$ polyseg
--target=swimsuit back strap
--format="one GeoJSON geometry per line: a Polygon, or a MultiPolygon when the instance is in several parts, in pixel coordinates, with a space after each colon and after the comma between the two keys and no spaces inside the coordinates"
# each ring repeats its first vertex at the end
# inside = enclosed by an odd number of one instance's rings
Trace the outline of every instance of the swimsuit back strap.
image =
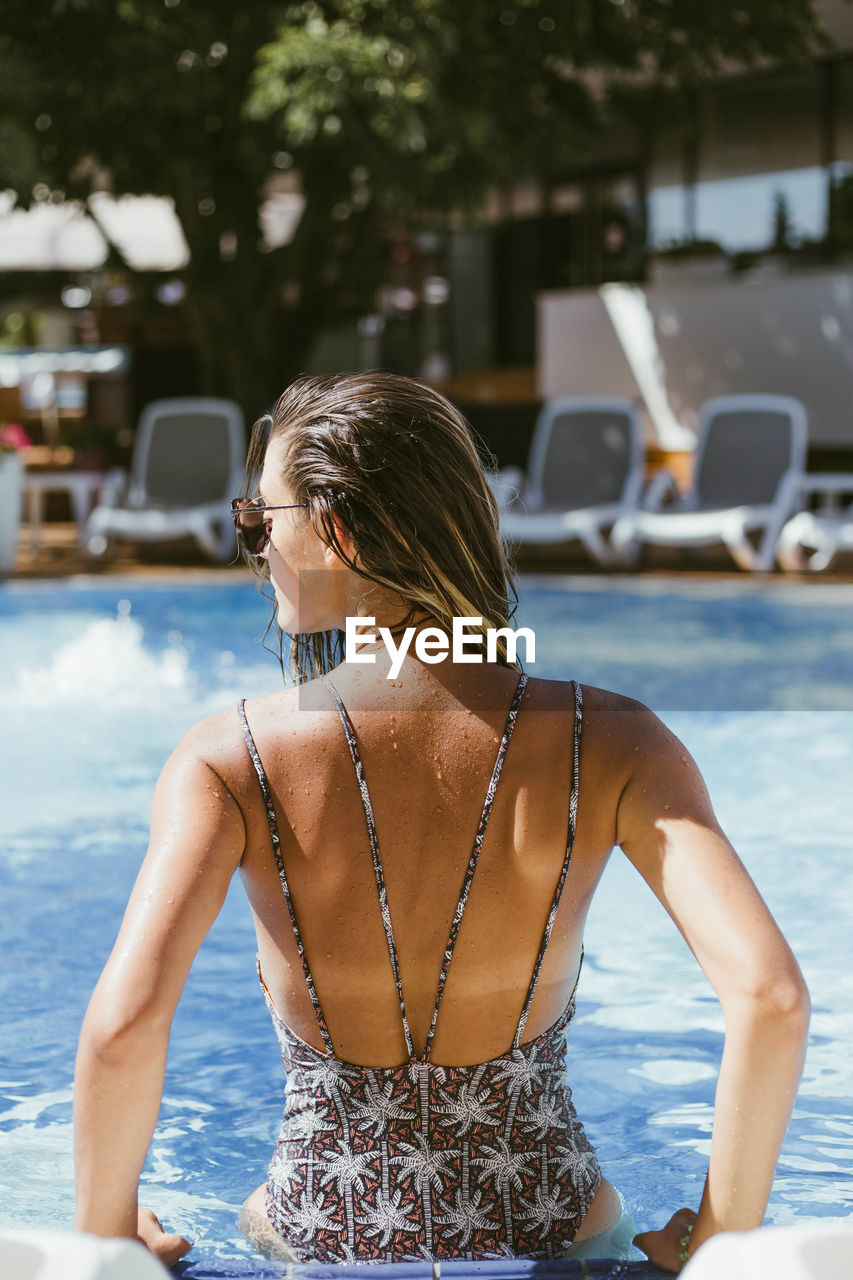
{"type": "MultiPolygon", "coordinates": [[[[570,793],[567,844],[561,871],[545,926],[527,994],[513,1042],[513,1050],[520,1045],[539,978],[544,958],[550,939],[570,865],[574,845],[577,816],[578,801],[580,740],[582,731],[582,697],[581,688],[577,681],[572,681],[575,703],[573,742],[572,780],[570,793]]],[[[569,1003],[575,994],[573,990],[569,1003]]]]}
{"type": "Polygon", "coordinates": [[[354,727],[344,704],[335,686],[324,674],[321,679],[333,697],[341,720],[355,771],[364,812],[381,914],[400,1010],[407,1052],[411,1060],[414,1056],[413,1041],[406,1012],[395,942],[387,899],[387,894],[371,802],[368,791],[354,727]]]}
{"type": "Polygon", "coordinates": [[[444,954],[432,1018],[424,1047],[424,1060],[429,1061],[439,1010],[453,953],[467,903],[471,884],[480,855],[486,829],[503,764],[516,722],[518,712],[528,677],[521,673],[509,710],[505,726],[490,779],[472,851],[467,866],[444,954]]]}
{"type": "Polygon", "coordinates": [[[276,865],[293,933],[311,1001],[326,1051],[330,1054],[334,1054],[334,1047],[322,1011],[308,963],[292,902],[281,850],[277,819],[270,786],[245,714],[245,699],[238,703],[238,713],[246,746],[258,778],[265,807],[276,865]]]}

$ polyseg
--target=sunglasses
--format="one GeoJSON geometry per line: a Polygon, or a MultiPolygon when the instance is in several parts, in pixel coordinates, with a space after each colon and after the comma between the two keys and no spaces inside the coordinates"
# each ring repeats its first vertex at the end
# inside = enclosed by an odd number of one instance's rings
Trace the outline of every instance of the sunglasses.
{"type": "Polygon", "coordinates": [[[257,499],[231,499],[231,510],[238,539],[243,549],[251,557],[260,557],[269,544],[271,531],[271,522],[266,515],[268,511],[302,508],[307,508],[309,503],[289,504],[278,506],[269,506],[262,503],[257,499]]]}

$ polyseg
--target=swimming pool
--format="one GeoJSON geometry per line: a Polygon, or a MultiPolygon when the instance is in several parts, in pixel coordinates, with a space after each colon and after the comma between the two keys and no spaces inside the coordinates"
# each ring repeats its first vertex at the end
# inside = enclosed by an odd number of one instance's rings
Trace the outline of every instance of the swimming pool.
{"type": "MultiPolygon", "coordinates": [[[[77,1034],[86,1002],[110,948],[145,844],[152,785],[171,747],[192,720],[277,685],[278,667],[259,645],[268,613],[253,584],[234,574],[183,582],[95,581],[7,586],[0,591],[0,718],[3,724],[0,823],[0,1226],[66,1226],[72,1212],[71,1079],[77,1034]]],[[[815,1003],[811,1044],[802,1088],[771,1199],[770,1220],[843,1219],[853,1210],[853,963],[849,788],[853,770],[853,587],[585,577],[524,580],[518,621],[537,631],[536,674],[576,678],[643,698],[682,736],[703,770],[720,818],[800,957],[815,1003]]],[[[574,1099],[608,1174],[624,1193],[639,1227],[659,1225],[681,1204],[697,1204],[709,1143],[715,1074],[722,1044],[723,1018],[707,984],[662,909],[617,850],[590,915],[578,1011],[569,1042],[574,1099]]],[[[144,1198],[173,1227],[196,1241],[199,1258],[239,1258],[249,1253],[233,1222],[240,1200],[262,1180],[280,1120],[282,1078],[276,1043],[254,975],[252,923],[237,883],[194,967],[174,1028],[163,1111],[144,1177],[144,1198]]]]}

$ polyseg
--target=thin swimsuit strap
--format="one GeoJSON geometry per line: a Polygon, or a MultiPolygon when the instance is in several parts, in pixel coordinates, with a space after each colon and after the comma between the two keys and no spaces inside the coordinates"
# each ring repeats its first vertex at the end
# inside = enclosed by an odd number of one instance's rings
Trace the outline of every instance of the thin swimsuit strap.
{"type": "Polygon", "coordinates": [[[269,783],[245,714],[245,698],[238,703],[238,712],[245,742],[259,781],[265,807],[276,865],[305,979],[325,1049],[329,1055],[334,1056],[334,1047],[325,1020],[309,967],[290,894],[282,853],[275,809],[269,783]]]}
{"type": "MultiPolygon", "coordinates": [[[[449,969],[468,899],[471,882],[478,862],[486,829],[502,768],[528,678],[523,672],[520,677],[509,709],[505,726],[488,786],[481,816],[453,919],[440,973],[431,1023],[426,1038],[422,1061],[429,1062],[436,1023],[449,969]]],[[[355,769],[364,810],[375,876],[390,959],[399,1001],[406,1045],[410,1060],[415,1060],[413,1041],[406,1011],[399,971],[396,946],[387,900],[387,895],[373,813],[355,731],[345,706],[333,684],[323,675],[322,680],[329,690],[337,706],[355,769]]]]}
{"type": "MultiPolygon", "coordinates": [[[[573,852],[577,819],[579,780],[579,761],[583,706],[581,687],[577,681],[571,681],[575,699],[575,711],[573,737],[572,781],[570,795],[567,843],[562,868],[546,923],[527,994],[513,1042],[512,1048],[517,1049],[521,1042],[538,982],[544,958],[550,939],[566,880],[573,852]]],[[[578,984],[583,958],[582,948],[577,978],[567,1006],[573,998],[578,984]]]]}
{"type": "MultiPolygon", "coordinates": [[[[458,934],[460,929],[498,783],[528,677],[522,672],[513,698],[490,779],[474,844],[467,866],[444,954],[433,1013],[422,1060],[428,1063],[441,1001],[458,934]]],[[[406,1011],[372,807],[353,725],[338,692],[324,675],[323,680],[336,703],[355,769],[363,806],[386,939],[399,1002],[406,1045],[410,1061],[415,1060],[414,1048],[406,1011]]],[[[266,812],[274,855],[293,933],[311,1001],[326,1051],[334,1057],[334,1049],[309,967],[287,881],[271,789],[245,715],[245,700],[240,700],[238,710],[243,736],[259,781],[266,812]]],[[[566,880],[574,845],[578,799],[580,737],[582,728],[582,698],[580,685],[573,680],[575,699],[572,778],[567,845],[563,863],[512,1046],[513,1051],[520,1045],[566,880]]]]}

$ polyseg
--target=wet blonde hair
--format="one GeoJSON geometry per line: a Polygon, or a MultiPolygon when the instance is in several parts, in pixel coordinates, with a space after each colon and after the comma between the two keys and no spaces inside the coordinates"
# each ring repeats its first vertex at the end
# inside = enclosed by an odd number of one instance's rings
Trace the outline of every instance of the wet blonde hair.
{"type": "MultiPolygon", "coordinates": [[[[283,474],[297,502],[306,502],[314,529],[359,576],[399,595],[409,608],[399,625],[407,626],[418,611],[430,615],[449,634],[454,617],[481,616],[483,630],[509,626],[516,607],[510,568],[500,541],[497,503],[486,480],[475,440],[464,417],[449,400],[423,382],[391,373],[367,372],[298,379],[283,393],[272,413],[255,424],[246,474],[258,475],[266,448],[275,439],[282,447],[283,474]],[[335,520],[350,534],[356,555],[351,559],[340,544],[335,520]]],[[[344,655],[341,631],[291,636],[290,673],[298,680],[312,678],[337,666],[344,655]]],[[[498,661],[509,667],[505,642],[498,640],[498,661]]],[[[253,561],[264,573],[266,561],[253,561]]]]}

